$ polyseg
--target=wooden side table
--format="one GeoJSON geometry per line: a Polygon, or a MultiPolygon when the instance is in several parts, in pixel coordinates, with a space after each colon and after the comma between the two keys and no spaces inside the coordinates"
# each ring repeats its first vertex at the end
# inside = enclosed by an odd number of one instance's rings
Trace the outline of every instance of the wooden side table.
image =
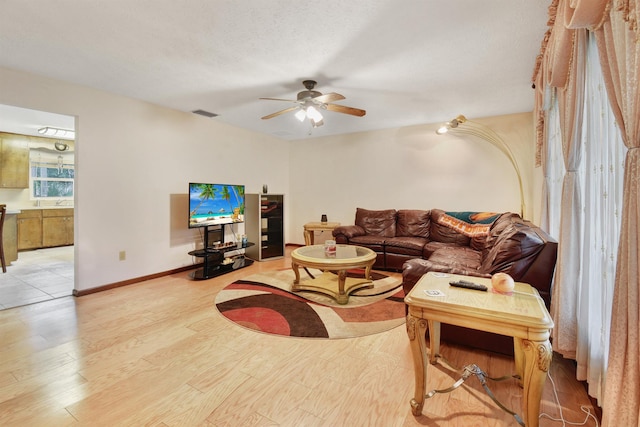
{"type": "Polygon", "coordinates": [[[515,364],[523,389],[522,404],[524,422],[527,427],[537,427],[539,423],[539,412],[541,395],[552,356],[552,350],[549,339],[551,329],[555,325],[536,289],[525,283],[516,283],[514,295],[503,295],[492,291],[490,279],[430,272],[423,276],[405,298],[409,311],[406,325],[414,359],[415,379],[415,388],[414,397],[410,403],[413,414],[417,416],[421,414],[425,400],[427,373],[427,362],[435,364],[439,355],[440,333],[440,323],[446,323],[514,337],[515,364]],[[489,290],[485,292],[451,287],[448,282],[462,279],[486,285],[489,290]],[[430,338],[430,354],[427,354],[425,335],[428,327],[430,338]]]}
{"type": "Polygon", "coordinates": [[[340,226],[340,222],[309,222],[304,225],[304,232],[305,246],[314,245],[314,231],[332,231],[339,226],[340,226]]]}

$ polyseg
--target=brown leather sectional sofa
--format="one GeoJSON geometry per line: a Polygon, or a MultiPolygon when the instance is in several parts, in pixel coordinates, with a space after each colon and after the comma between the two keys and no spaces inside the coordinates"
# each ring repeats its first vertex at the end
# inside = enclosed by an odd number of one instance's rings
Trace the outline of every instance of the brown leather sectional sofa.
{"type": "MultiPolygon", "coordinates": [[[[489,277],[498,272],[508,273],[516,281],[528,283],[537,289],[548,308],[550,304],[552,280],[557,257],[557,242],[541,229],[518,215],[509,212],[486,217],[488,224],[477,223],[471,224],[456,219],[464,213],[446,212],[440,209],[422,210],[370,210],[358,208],[356,212],[355,224],[336,228],[333,235],[337,243],[350,244],[368,247],[376,252],[377,256],[373,269],[402,271],[405,294],[410,291],[423,274],[432,271],[482,277],[489,277]]],[[[505,354],[513,354],[513,343],[511,338],[442,324],[441,335],[443,340],[471,346],[505,354]]],[[[475,215],[483,219],[482,212],[475,215]]]]}

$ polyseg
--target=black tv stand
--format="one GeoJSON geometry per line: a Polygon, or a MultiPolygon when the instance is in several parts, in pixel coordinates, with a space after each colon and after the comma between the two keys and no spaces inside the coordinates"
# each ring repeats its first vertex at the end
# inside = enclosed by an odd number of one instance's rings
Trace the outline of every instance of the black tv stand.
{"type": "Polygon", "coordinates": [[[204,248],[191,251],[187,254],[203,259],[202,268],[196,270],[189,275],[194,280],[204,280],[219,276],[223,274],[249,266],[253,264],[253,260],[244,257],[244,253],[235,255],[234,257],[225,257],[226,252],[238,251],[254,245],[253,243],[247,243],[241,246],[235,245],[231,246],[224,245],[224,228],[225,224],[221,224],[221,246],[216,248],[209,244],[209,226],[204,227],[204,248]]]}

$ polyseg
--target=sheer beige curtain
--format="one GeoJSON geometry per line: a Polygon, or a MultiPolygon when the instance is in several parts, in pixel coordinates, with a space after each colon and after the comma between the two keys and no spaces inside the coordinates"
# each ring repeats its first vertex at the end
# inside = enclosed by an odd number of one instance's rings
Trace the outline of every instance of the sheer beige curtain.
{"type": "MultiPolygon", "coordinates": [[[[571,66],[563,87],[558,88],[558,107],[563,157],[566,171],[564,176],[562,192],[558,255],[551,305],[551,314],[554,320],[555,326],[552,332],[554,350],[566,357],[575,358],[578,332],[577,313],[578,298],[582,272],[581,248],[583,244],[582,233],[582,191],[579,170],[582,154],[582,134],[585,60],[586,52],[587,30],[571,30],[565,38],[569,44],[561,48],[569,49],[567,57],[571,66]]],[[[552,79],[556,84],[564,82],[557,79],[552,79]]]]}
{"type": "Polygon", "coordinates": [[[578,335],[576,354],[577,367],[576,372],[577,379],[587,381],[589,394],[598,400],[599,405],[603,404],[605,378],[609,349],[609,340],[612,303],[615,280],[617,253],[619,245],[623,191],[624,161],[626,150],[612,112],[605,87],[595,37],[590,33],[588,42],[585,92],[584,145],[585,150],[581,170],[583,185],[583,211],[582,281],[580,288],[577,317],[578,335]]]}
{"type": "Polygon", "coordinates": [[[640,426],[640,341],[638,332],[640,327],[639,295],[640,281],[640,122],[640,34],[638,27],[640,20],[640,5],[638,1],[613,1],[609,14],[609,19],[597,33],[598,43],[603,72],[612,108],[625,144],[628,149],[625,161],[621,233],[616,270],[616,283],[613,300],[610,340],[609,363],[607,370],[605,394],[603,408],[603,426],[640,426]]]}
{"type": "Polygon", "coordinates": [[[558,109],[557,102],[554,94],[551,98],[550,107],[545,111],[546,121],[545,119],[546,139],[545,150],[541,164],[544,177],[542,193],[542,202],[540,226],[558,241],[560,232],[560,225],[563,178],[565,174],[565,170],[562,149],[562,137],[560,131],[560,124],[558,116],[558,109]]]}

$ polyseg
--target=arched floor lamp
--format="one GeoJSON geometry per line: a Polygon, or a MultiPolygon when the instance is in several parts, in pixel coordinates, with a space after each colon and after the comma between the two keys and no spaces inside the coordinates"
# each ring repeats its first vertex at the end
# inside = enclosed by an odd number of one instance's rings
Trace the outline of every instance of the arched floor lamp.
{"type": "Polygon", "coordinates": [[[524,219],[525,203],[522,179],[519,166],[511,150],[501,137],[488,127],[472,121],[467,120],[464,115],[460,115],[446,123],[435,132],[440,135],[450,132],[454,134],[462,134],[473,135],[490,143],[500,150],[510,161],[517,175],[519,187],[521,205],[520,214],[524,219]]]}

